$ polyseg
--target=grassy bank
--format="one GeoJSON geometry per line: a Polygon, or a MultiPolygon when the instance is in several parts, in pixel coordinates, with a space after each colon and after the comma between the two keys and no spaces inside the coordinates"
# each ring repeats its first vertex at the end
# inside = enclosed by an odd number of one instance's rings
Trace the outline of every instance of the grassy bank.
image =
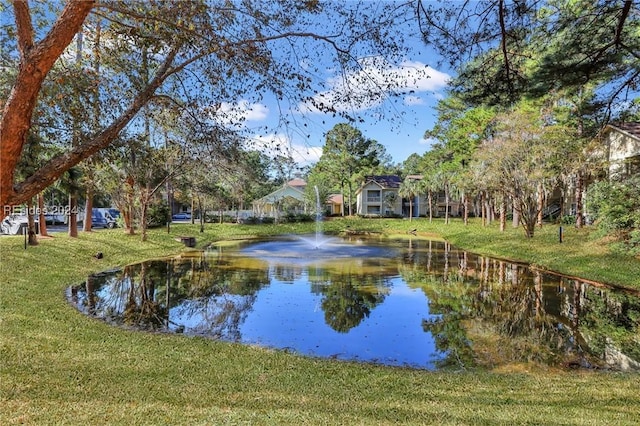
{"type": "MultiPolygon", "coordinates": [[[[170,235],[164,230],[154,230],[145,244],[114,229],[85,234],[74,240],[61,235],[24,250],[21,237],[0,237],[0,424],[286,424],[552,424],[575,425],[600,424],[636,424],[640,416],[640,375],[585,371],[558,371],[552,370],[473,373],[436,373],[299,357],[289,353],[189,337],[147,334],[117,329],[78,313],[63,299],[66,286],[79,282],[89,273],[145,259],[177,253],[183,248],[174,238],[181,235],[196,235],[199,247],[213,240],[278,233],[314,231],[313,224],[274,226],[209,225],[203,235],[190,225],[173,226],[170,235]],[[101,251],[105,258],[98,260],[92,255],[101,251]]],[[[530,260],[537,264],[574,275],[640,288],[640,260],[610,255],[604,245],[584,232],[567,228],[563,244],[557,243],[557,228],[543,228],[533,240],[525,240],[520,229],[502,234],[492,227],[429,224],[425,221],[339,221],[324,223],[328,232],[342,229],[404,233],[416,227],[421,234],[441,235],[462,248],[511,259],[530,260]]]]}

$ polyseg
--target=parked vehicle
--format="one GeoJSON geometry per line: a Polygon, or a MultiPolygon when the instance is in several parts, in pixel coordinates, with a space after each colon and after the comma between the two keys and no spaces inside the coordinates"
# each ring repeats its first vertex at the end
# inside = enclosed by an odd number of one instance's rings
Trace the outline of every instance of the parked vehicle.
{"type": "Polygon", "coordinates": [[[47,225],[53,225],[64,224],[66,223],[66,219],[65,215],[57,214],[52,214],[46,213],[45,216],[45,220],[47,225]]]}
{"type": "Polygon", "coordinates": [[[104,220],[106,220],[106,227],[111,229],[117,227],[117,220],[121,213],[117,209],[111,208],[96,208],[92,210],[92,218],[96,213],[96,212],[103,216],[104,220]]]}
{"type": "Polygon", "coordinates": [[[175,214],[172,216],[172,220],[190,220],[191,218],[191,214],[187,212],[183,212],[175,214]]]}
{"type": "Polygon", "coordinates": [[[92,211],[92,228],[107,228],[111,229],[117,226],[116,220],[111,214],[107,208],[93,208],[92,211]]]}
{"type": "MultiPolygon", "coordinates": [[[[28,227],[28,217],[25,215],[9,215],[0,223],[0,229],[2,234],[11,235],[18,235],[23,234],[28,227]]],[[[39,223],[36,218],[35,223],[36,234],[39,229],[39,223]]]]}

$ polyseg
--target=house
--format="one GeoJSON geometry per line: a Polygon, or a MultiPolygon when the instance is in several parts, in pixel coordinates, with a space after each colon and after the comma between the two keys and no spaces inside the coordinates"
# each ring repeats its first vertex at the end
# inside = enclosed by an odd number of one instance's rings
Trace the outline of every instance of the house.
{"type": "Polygon", "coordinates": [[[607,125],[603,132],[603,139],[605,148],[609,174],[610,178],[629,176],[640,173],[640,122],[632,122],[630,123],[618,123],[607,125]]]}
{"type": "Polygon", "coordinates": [[[402,200],[398,193],[402,181],[399,176],[391,175],[382,175],[380,176],[367,176],[364,182],[356,192],[356,214],[364,216],[385,216],[402,215],[402,200]]]}
{"type": "MultiPolygon", "coordinates": [[[[311,213],[315,214],[315,205],[311,206],[305,199],[305,190],[307,185],[306,181],[300,178],[294,178],[286,183],[280,188],[253,202],[253,215],[257,217],[278,217],[284,213],[291,213],[295,214],[306,213],[311,213]]],[[[341,214],[342,210],[342,196],[338,194],[331,194],[326,203],[324,213],[330,215],[341,214]]]]}
{"type": "MultiPolygon", "coordinates": [[[[397,216],[408,217],[410,213],[414,217],[425,216],[429,215],[429,203],[427,194],[416,194],[411,201],[407,198],[400,197],[399,193],[403,180],[399,177],[394,175],[390,176],[367,176],[364,183],[356,192],[357,214],[364,216],[397,216]]],[[[451,199],[447,202],[443,190],[433,194],[433,217],[444,217],[448,207],[450,216],[462,216],[463,206],[458,199],[451,199]]],[[[422,180],[422,175],[408,175],[405,179],[422,180]]]]}
{"type": "Polygon", "coordinates": [[[257,217],[277,217],[284,212],[288,212],[296,214],[305,212],[306,208],[304,194],[306,183],[303,179],[295,178],[287,182],[280,188],[253,202],[253,214],[257,217]]]}
{"type": "Polygon", "coordinates": [[[342,194],[331,194],[328,199],[326,205],[326,211],[327,215],[332,216],[337,216],[343,214],[343,207],[344,203],[342,194]]]}

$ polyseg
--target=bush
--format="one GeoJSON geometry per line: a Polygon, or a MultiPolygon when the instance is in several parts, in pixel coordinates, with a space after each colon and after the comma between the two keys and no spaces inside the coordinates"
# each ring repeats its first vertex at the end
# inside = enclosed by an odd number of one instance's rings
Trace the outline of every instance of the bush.
{"type": "Polygon", "coordinates": [[[629,230],[636,228],[640,228],[640,177],[634,177],[621,182],[615,182],[603,181],[593,184],[589,189],[587,197],[587,207],[600,228],[609,233],[614,231],[629,230]]]}
{"type": "Polygon", "coordinates": [[[151,204],[148,208],[147,215],[147,228],[153,228],[165,226],[170,219],[169,209],[167,205],[163,203],[159,203],[155,204],[151,204]]]}
{"type": "Polygon", "coordinates": [[[599,229],[605,234],[615,236],[618,241],[611,247],[616,251],[637,254],[640,250],[640,176],[635,176],[622,181],[603,181],[592,184],[587,193],[587,207],[599,229]]]}
{"type": "Polygon", "coordinates": [[[561,219],[560,223],[564,225],[572,225],[576,223],[576,216],[574,215],[564,215],[561,219]]]}

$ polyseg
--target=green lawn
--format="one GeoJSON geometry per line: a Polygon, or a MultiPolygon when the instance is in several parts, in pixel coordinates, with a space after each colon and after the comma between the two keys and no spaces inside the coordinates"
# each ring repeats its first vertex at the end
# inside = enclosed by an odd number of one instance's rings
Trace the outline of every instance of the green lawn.
{"type": "MultiPolygon", "coordinates": [[[[302,357],[289,353],[177,335],[157,335],[118,329],[78,313],[65,301],[64,292],[69,284],[81,282],[88,273],[150,258],[178,253],[183,248],[174,238],[180,235],[196,235],[199,247],[213,240],[277,233],[314,231],[314,224],[273,226],[208,225],[205,234],[197,232],[198,226],[174,225],[169,235],[165,230],[153,230],[146,244],[115,229],[85,234],[74,240],[60,234],[24,251],[22,237],[0,237],[0,424],[266,424],[478,424],[637,425],[640,418],[640,375],[589,371],[561,371],[546,369],[472,373],[435,373],[302,357]],[[101,261],[92,257],[98,250],[105,255],[101,261]]],[[[494,226],[429,223],[423,219],[417,221],[389,220],[333,221],[325,223],[326,230],[348,229],[403,233],[416,227],[421,234],[442,236],[460,247],[509,259],[529,260],[538,265],[572,274],[640,289],[640,260],[609,254],[605,244],[584,231],[567,227],[563,244],[557,242],[557,227],[543,227],[532,241],[524,238],[520,229],[499,233],[494,226]]]]}

